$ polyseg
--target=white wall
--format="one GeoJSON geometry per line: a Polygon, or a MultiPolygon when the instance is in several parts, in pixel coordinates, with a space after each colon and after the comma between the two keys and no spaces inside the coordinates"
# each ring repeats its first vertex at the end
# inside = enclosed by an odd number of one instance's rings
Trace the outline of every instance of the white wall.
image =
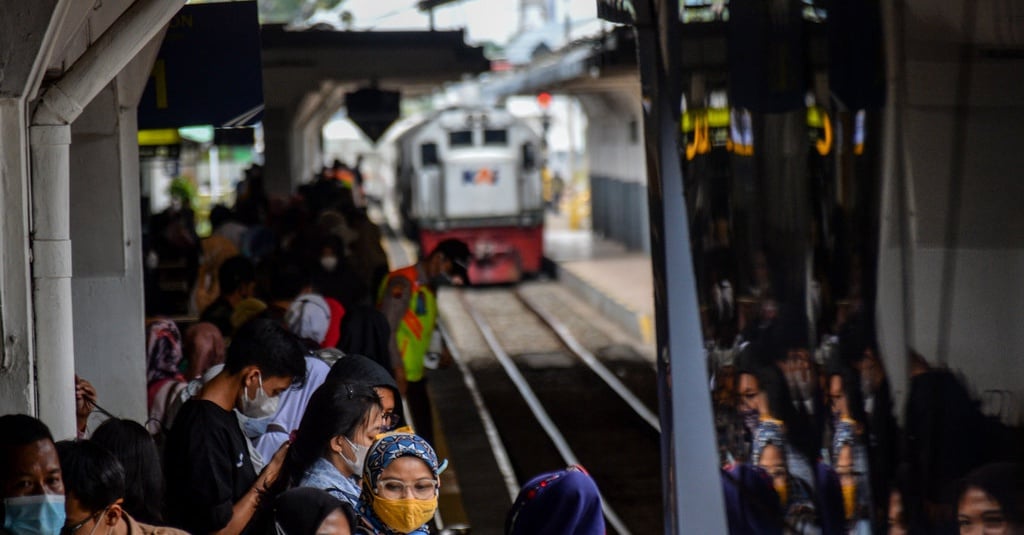
{"type": "Polygon", "coordinates": [[[646,161],[643,128],[643,115],[638,85],[635,93],[628,89],[618,93],[605,93],[580,95],[579,99],[587,115],[586,143],[590,174],[628,182],[637,182],[646,183],[646,161]],[[632,120],[636,122],[637,136],[636,141],[630,141],[630,124],[632,120]]]}
{"type": "Polygon", "coordinates": [[[146,371],[141,243],[140,188],[136,108],[160,39],[138,56],[117,78],[96,97],[72,127],[71,164],[71,212],[73,267],[72,279],[76,372],[96,386],[100,405],[116,415],[144,422],[146,418],[146,371]]]}
{"type": "MultiPolygon", "coordinates": [[[[961,51],[950,30],[935,31],[920,17],[907,16],[904,27],[894,29],[899,39],[890,43],[890,113],[884,140],[888,162],[884,198],[879,283],[879,335],[896,391],[905,389],[904,342],[933,362],[946,353],[949,367],[961,371],[978,396],[989,390],[1009,390],[1024,400],[1024,361],[1019,355],[1024,349],[1024,195],[1024,152],[1020,146],[1024,133],[1024,96],[1018,89],[1024,82],[1024,60],[975,53],[966,72],[960,63],[961,51]],[[897,203],[900,173],[906,178],[908,243],[901,243],[897,203]],[[908,277],[902,277],[901,251],[909,256],[908,277]],[[942,279],[948,267],[954,275],[947,285],[942,279]],[[945,323],[943,305],[949,303],[950,323],[945,323]],[[971,74],[967,84],[960,85],[961,72],[971,74]],[[905,48],[895,58],[893,42],[905,48]],[[910,318],[903,333],[904,306],[910,318]],[[959,192],[952,189],[956,176],[960,176],[959,192]],[[944,338],[949,341],[945,352],[940,345],[944,338]],[[964,115],[958,115],[958,105],[964,105],[964,115]],[[908,282],[907,303],[902,288],[908,282]]],[[[918,11],[930,3],[920,2],[911,6],[918,11]]],[[[979,16],[979,29],[983,29],[986,18],[979,16]]],[[[1006,45],[992,41],[988,46],[1006,45]]]]}

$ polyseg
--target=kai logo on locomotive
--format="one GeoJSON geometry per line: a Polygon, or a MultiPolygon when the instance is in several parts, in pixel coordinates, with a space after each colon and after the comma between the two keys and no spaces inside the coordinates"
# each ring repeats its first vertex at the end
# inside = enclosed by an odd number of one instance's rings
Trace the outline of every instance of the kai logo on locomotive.
{"type": "Polygon", "coordinates": [[[463,171],[463,184],[480,184],[493,185],[497,184],[499,176],[497,169],[483,168],[475,170],[467,170],[463,171]]]}

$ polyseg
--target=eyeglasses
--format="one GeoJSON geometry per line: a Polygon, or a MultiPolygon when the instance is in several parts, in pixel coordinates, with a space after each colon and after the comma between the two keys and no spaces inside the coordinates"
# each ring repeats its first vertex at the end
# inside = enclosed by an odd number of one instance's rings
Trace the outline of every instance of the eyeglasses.
{"type": "Polygon", "coordinates": [[[96,520],[105,513],[107,509],[104,509],[89,516],[76,524],[69,526],[66,525],[61,528],[60,535],[73,535],[84,526],[91,521],[96,520]]]}
{"type": "Polygon", "coordinates": [[[381,432],[388,432],[392,431],[398,427],[402,420],[400,415],[396,413],[392,412],[382,414],[382,423],[381,432]]]}
{"type": "Polygon", "coordinates": [[[382,479],[378,481],[376,494],[387,499],[401,499],[410,494],[415,498],[421,500],[427,500],[436,496],[439,489],[437,481],[429,478],[423,478],[410,485],[398,479],[382,479]]]}

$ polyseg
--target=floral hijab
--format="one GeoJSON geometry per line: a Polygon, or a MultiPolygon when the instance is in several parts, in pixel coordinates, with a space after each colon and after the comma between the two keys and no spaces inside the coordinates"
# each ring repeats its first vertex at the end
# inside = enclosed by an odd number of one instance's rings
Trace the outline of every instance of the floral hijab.
{"type": "MultiPolygon", "coordinates": [[[[363,520],[371,525],[374,533],[385,534],[396,533],[381,521],[374,512],[372,506],[378,481],[384,469],[399,457],[410,456],[417,457],[426,463],[436,480],[443,469],[434,450],[423,438],[411,433],[390,433],[379,439],[368,451],[365,461],[362,482],[362,492],[360,498],[359,514],[363,520]]],[[[424,525],[409,534],[429,534],[429,528],[424,525]]]]}
{"type": "Polygon", "coordinates": [[[147,385],[152,387],[155,382],[165,379],[174,379],[183,380],[178,367],[183,358],[181,334],[175,322],[166,318],[160,318],[149,324],[147,340],[147,385]]]}

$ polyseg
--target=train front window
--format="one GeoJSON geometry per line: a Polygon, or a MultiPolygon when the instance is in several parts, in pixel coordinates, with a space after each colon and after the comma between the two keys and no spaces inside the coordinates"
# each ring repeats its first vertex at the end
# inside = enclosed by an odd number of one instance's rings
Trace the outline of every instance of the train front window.
{"type": "Polygon", "coordinates": [[[437,147],[437,143],[425,143],[420,146],[421,160],[423,166],[435,166],[439,163],[437,147]]]}
{"type": "Polygon", "coordinates": [[[508,142],[507,130],[487,129],[484,132],[484,145],[497,146],[506,146],[508,142]]]}
{"type": "Polygon", "coordinates": [[[537,159],[536,150],[533,144],[529,143],[522,144],[522,157],[523,167],[527,170],[534,170],[537,165],[537,159]]]}
{"type": "Polygon", "coordinates": [[[472,146],[473,142],[472,130],[461,130],[459,131],[455,131],[449,132],[449,143],[451,147],[461,147],[472,146]]]}

